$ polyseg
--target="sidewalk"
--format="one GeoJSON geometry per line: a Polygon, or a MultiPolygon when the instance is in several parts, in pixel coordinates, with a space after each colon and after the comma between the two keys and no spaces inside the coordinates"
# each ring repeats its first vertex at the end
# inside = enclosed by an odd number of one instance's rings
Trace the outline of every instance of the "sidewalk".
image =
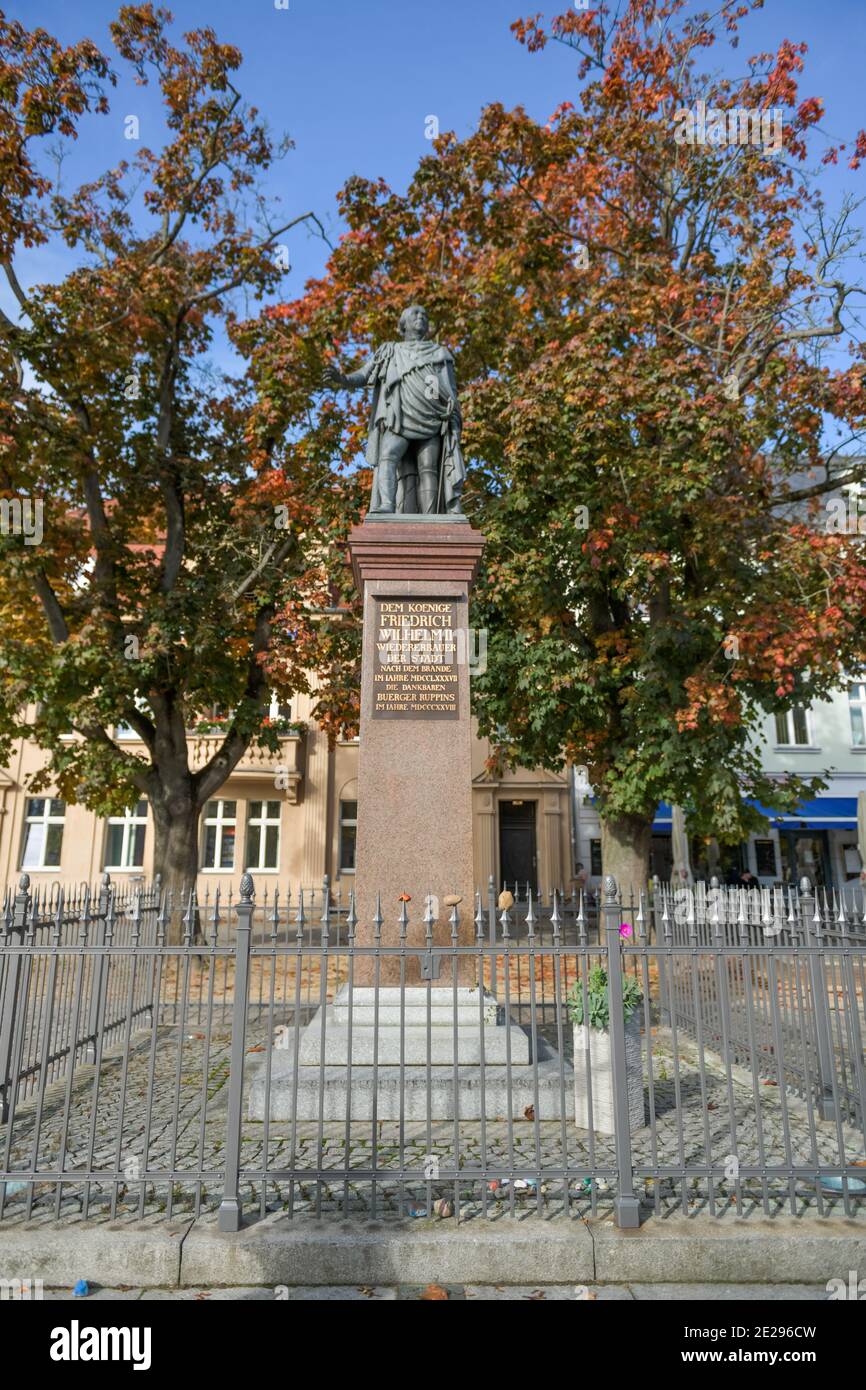
{"type": "Polygon", "coordinates": [[[825,1285],[737,1285],[620,1284],[587,1286],[561,1285],[531,1286],[456,1285],[408,1286],[310,1286],[279,1289],[263,1286],[228,1288],[211,1286],[183,1289],[157,1288],[96,1288],[85,1298],[74,1298],[69,1289],[44,1289],[43,1301],[72,1301],[81,1308],[92,1301],[184,1301],[207,1302],[238,1301],[566,1301],[575,1302],[614,1301],[649,1301],[662,1302],[699,1301],[812,1302],[827,1301],[828,1293],[825,1285]]]}

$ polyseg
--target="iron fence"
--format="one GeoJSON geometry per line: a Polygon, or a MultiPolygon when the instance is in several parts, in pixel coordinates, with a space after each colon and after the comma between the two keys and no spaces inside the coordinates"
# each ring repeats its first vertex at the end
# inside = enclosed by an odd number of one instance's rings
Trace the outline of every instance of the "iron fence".
{"type": "Polygon", "coordinates": [[[620,1225],[635,1226],[642,1211],[860,1214],[866,1189],[863,1056],[866,943],[862,902],[817,895],[806,882],[787,892],[660,885],[631,901],[609,879],[600,903],[583,894],[478,893],[473,911],[402,902],[360,924],[351,895],[271,892],[257,901],[248,875],[237,900],[217,892],[175,903],[157,884],[119,891],[109,882],[71,894],[32,895],[24,878],[0,918],[0,1220],[218,1212],[223,1230],[274,1211],[341,1217],[591,1215],[610,1210],[620,1225]]]}

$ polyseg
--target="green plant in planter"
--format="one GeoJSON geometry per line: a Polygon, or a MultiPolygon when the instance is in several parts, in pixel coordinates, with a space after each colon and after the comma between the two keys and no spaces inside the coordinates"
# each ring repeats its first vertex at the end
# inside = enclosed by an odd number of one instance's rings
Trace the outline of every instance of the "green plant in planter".
{"type": "MultiPolygon", "coordinates": [[[[588,1009],[588,1022],[590,1027],[607,1031],[610,1021],[608,974],[602,966],[596,966],[590,971],[587,983],[586,997],[588,1009]]],[[[623,1017],[626,1024],[642,1002],[643,996],[637,980],[630,976],[623,980],[623,1017]]],[[[584,996],[581,981],[576,981],[567,995],[567,1004],[573,1024],[580,1025],[584,1024],[584,996]]]]}
{"type": "Polygon", "coordinates": [[[271,718],[267,717],[262,720],[261,728],[263,732],[269,731],[279,736],[298,736],[306,732],[308,726],[306,721],[300,720],[292,720],[280,717],[271,718]]]}

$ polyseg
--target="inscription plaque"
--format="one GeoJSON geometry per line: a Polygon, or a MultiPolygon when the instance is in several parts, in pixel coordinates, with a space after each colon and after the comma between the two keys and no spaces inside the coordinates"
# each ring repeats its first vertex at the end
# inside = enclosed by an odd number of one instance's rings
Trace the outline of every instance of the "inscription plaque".
{"type": "Polygon", "coordinates": [[[466,641],[465,602],[456,598],[413,598],[378,597],[374,599],[376,630],[371,717],[375,719],[458,719],[458,650],[466,641]]]}

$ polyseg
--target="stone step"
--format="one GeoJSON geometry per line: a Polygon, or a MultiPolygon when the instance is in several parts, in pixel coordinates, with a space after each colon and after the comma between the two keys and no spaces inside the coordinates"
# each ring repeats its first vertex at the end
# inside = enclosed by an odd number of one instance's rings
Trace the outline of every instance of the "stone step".
{"type": "Polygon", "coordinates": [[[356,988],[350,991],[346,985],[336,996],[333,1007],[335,1020],[341,1027],[348,1027],[350,1015],[353,1027],[373,1027],[378,1022],[379,1029],[398,1026],[426,1028],[430,1022],[431,1028],[454,1027],[455,1017],[459,1028],[478,1028],[481,1011],[485,1027],[496,1024],[501,1012],[495,998],[485,991],[481,1007],[477,989],[460,988],[412,987],[402,991],[398,988],[356,988]]]}
{"type": "MultiPolygon", "coordinates": [[[[521,1028],[491,1025],[480,1030],[475,1019],[475,1027],[460,1027],[457,1034],[457,1064],[488,1064],[505,1064],[509,1046],[512,1066],[526,1066],[529,1062],[529,1037],[521,1028]]],[[[440,1026],[429,1030],[424,1027],[406,1027],[403,1031],[403,1058],[405,1065],[453,1066],[455,1052],[453,1026],[440,1026]]],[[[353,1024],[351,1035],[351,1060],[353,1065],[372,1065],[375,1059],[380,1066],[399,1066],[401,1058],[401,1031],[399,1027],[364,1027],[353,1024]]],[[[350,1058],[349,1029],[341,1026],[330,1008],[326,1012],[325,1051],[325,1067],[346,1067],[350,1058]]],[[[318,1064],[321,1057],[321,1021],[314,1020],[301,1035],[299,1046],[300,1065],[318,1064]]]]}
{"type": "Polygon", "coordinates": [[[431,1119],[495,1120],[510,1117],[525,1120],[530,1105],[540,1122],[564,1118],[574,1122],[574,1096],[571,1070],[566,1065],[561,1076],[558,1058],[546,1059],[533,1066],[512,1068],[467,1066],[458,1070],[456,1090],[452,1070],[436,1067],[429,1078],[425,1067],[377,1067],[374,1086],[373,1068],[366,1067],[351,1071],[351,1094],[346,1073],[327,1074],[324,1087],[320,1084],[319,1067],[299,1067],[295,1075],[289,1053],[273,1052],[270,1094],[266,1093],[264,1068],[252,1080],[249,1103],[249,1118],[263,1121],[267,1107],[271,1121],[316,1121],[321,1117],[326,1122],[345,1123],[347,1107],[353,1121],[388,1120],[425,1121],[431,1119]]]}
{"type": "MultiPolygon", "coordinates": [[[[402,1012],[399,1006],[379,1006],[377,1014],[374,1006],[353,1005],[351,1009],[346,1005],[334,1007],[334,1019],[341,1027],[348,1027],[350,1016],[354,1027],[374,1027],[377,1021],[380,1029],[400,1027],[401,1021],[405,1027],[426,1028],[428,1023],[428,1010],[426,1006],[406,1003],[402,1012]]],[[[435,1029],[452,1028],[456,1019],[459,1028],[478,1028],[480,1016],[485,1027],[496,1025],[501,1012],[494,1001],[483,1004],[483,1014],[476,1003],[467,1007],[459,1007],[456,1012],[451,1007],[431,1006],[429,1012],[430,1027],[435,1029]]]]}

